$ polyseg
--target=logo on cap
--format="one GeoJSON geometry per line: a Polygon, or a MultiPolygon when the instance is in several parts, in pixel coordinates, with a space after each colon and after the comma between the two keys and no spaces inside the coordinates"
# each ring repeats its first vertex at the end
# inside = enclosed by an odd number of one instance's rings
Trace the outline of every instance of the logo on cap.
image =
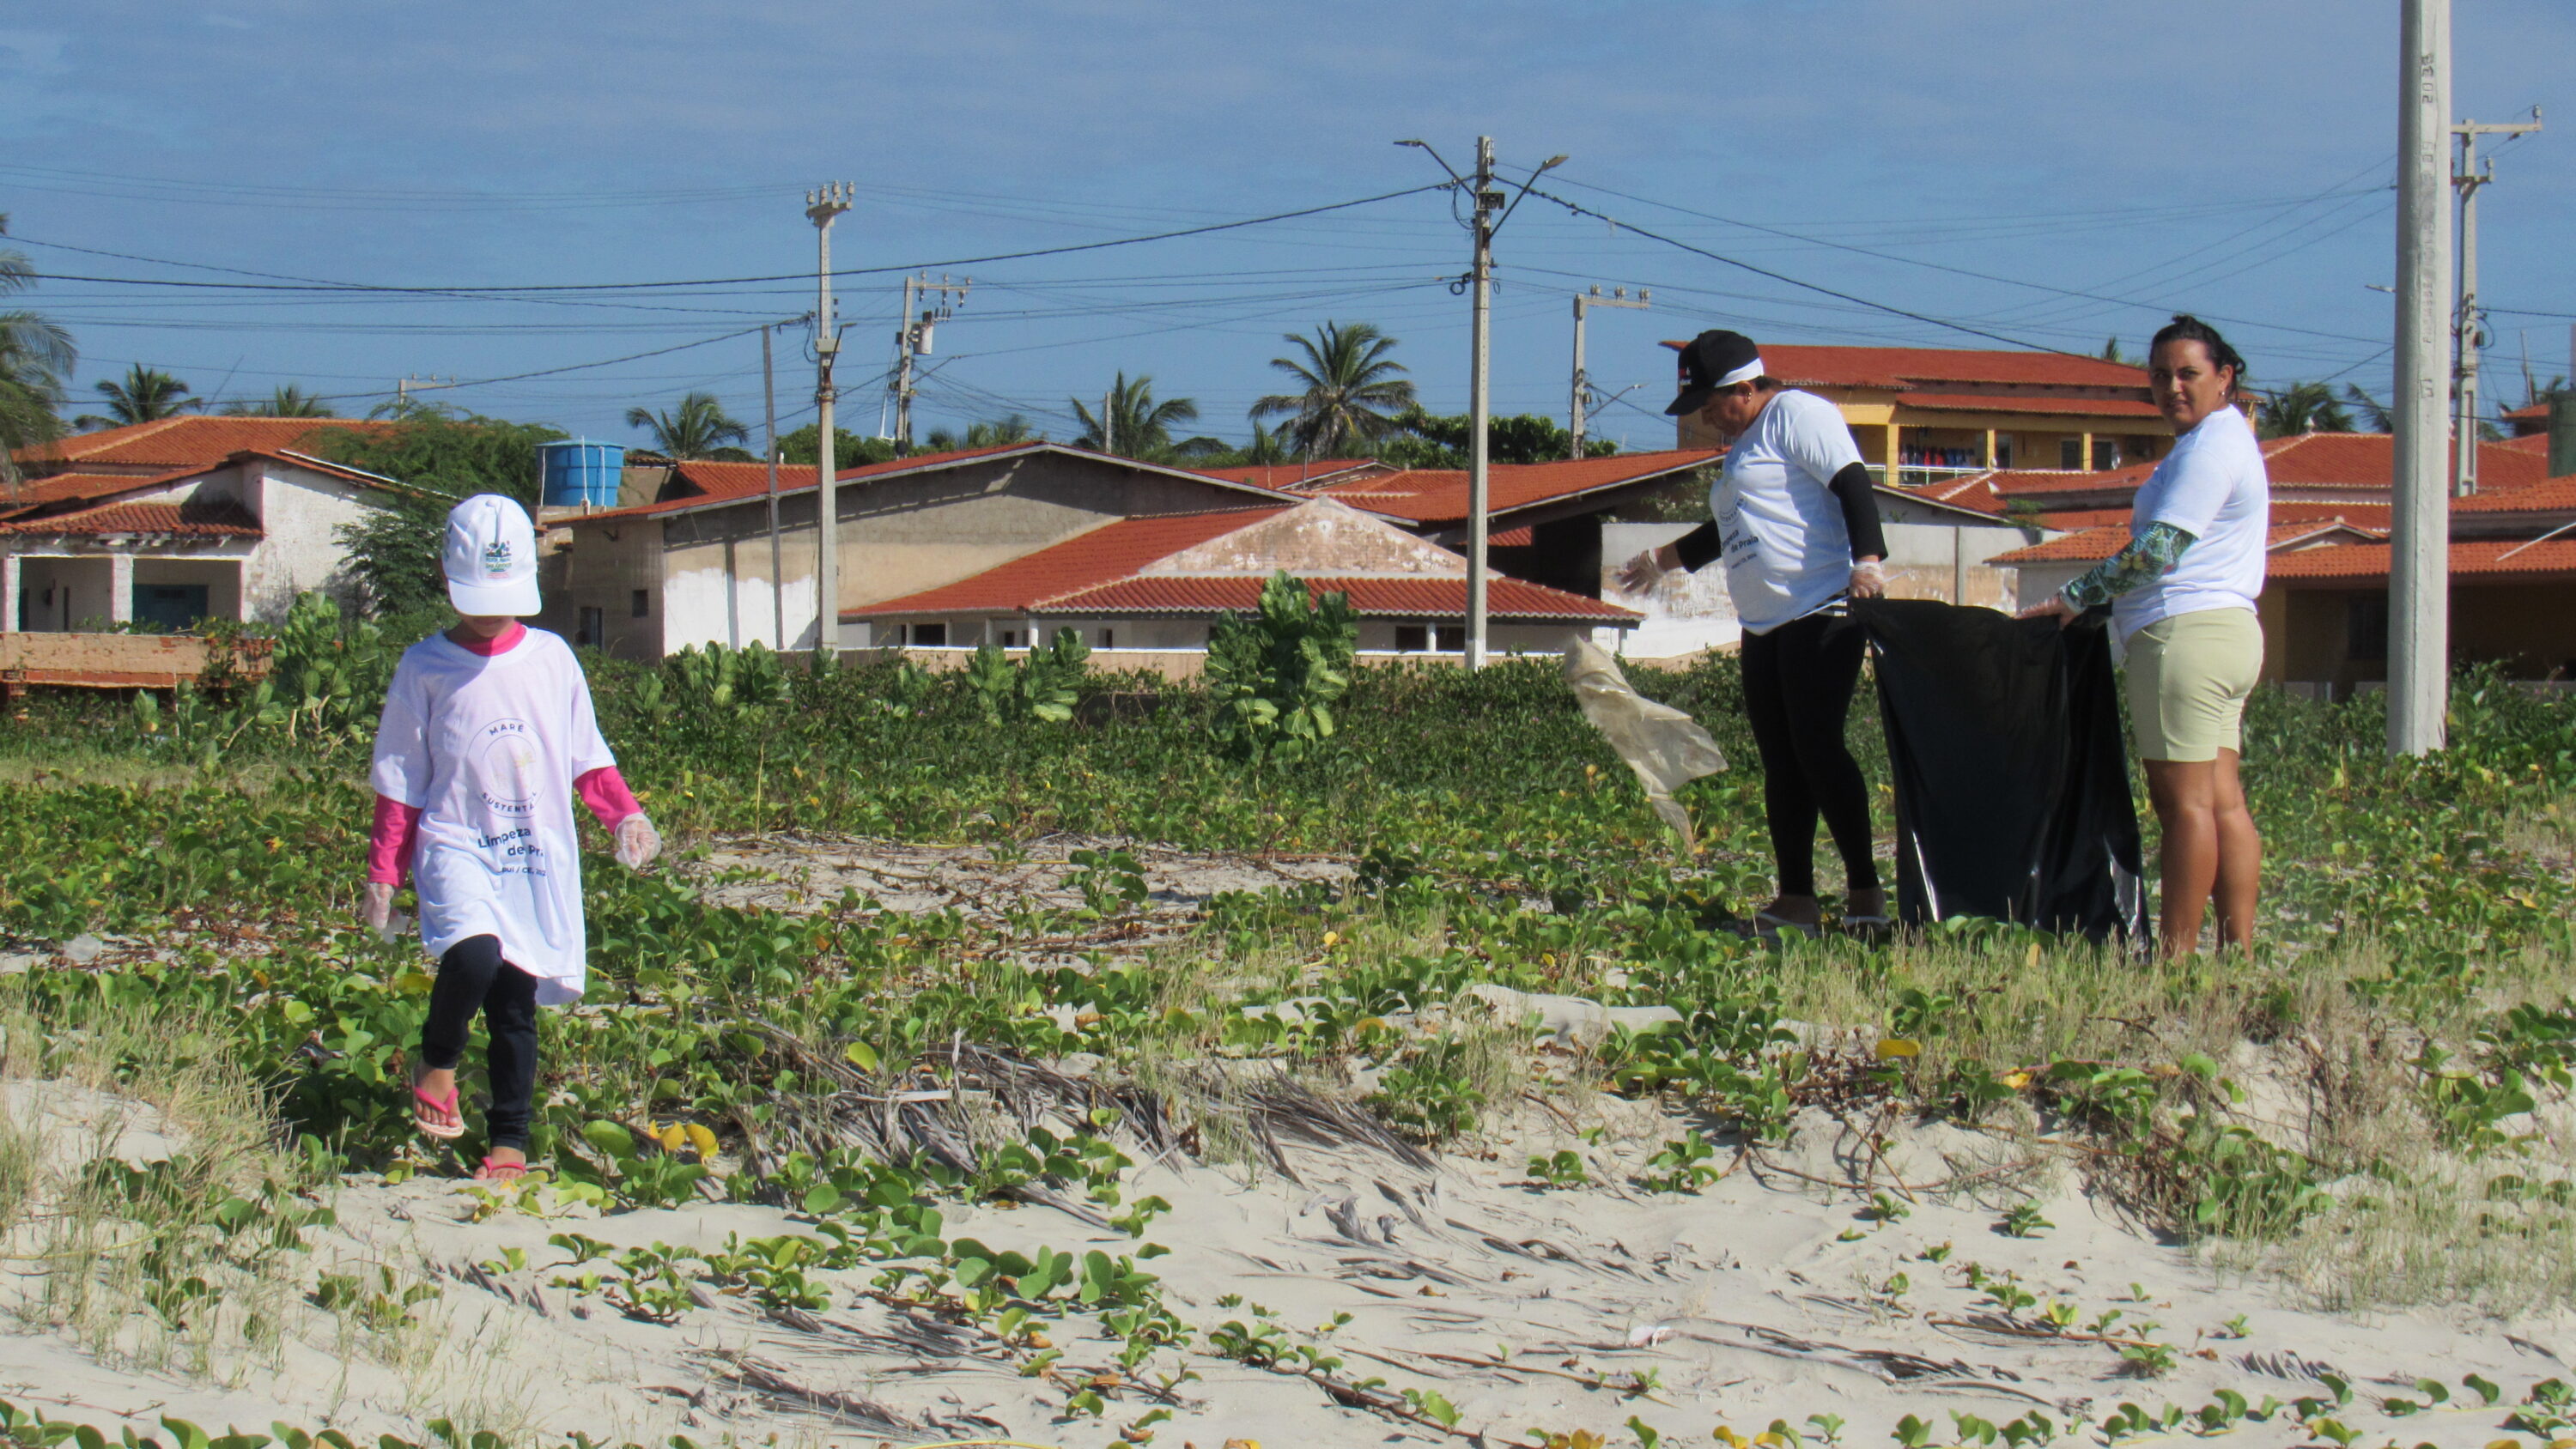
{"type": "Polygon", "coordinates": [[[509,541],[505,539],[487,543],[482,550],[482,562],[486,574],[492,579],[502,579],[508,576],[512,567],[512,550],[509,541]]]}

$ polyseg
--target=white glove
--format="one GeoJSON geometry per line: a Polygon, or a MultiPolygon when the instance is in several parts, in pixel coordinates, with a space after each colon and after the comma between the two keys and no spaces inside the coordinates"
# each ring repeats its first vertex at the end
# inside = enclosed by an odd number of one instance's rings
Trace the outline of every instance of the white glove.
{"type": "Polygon", "coordinates": [[[1614,579],[1621,590],[1631,594],[1642,593],[1652,588],[1666,571],[1657,555],[1658,551],[1650,548],[1638,554],[1621,567],[1614,579]]]}
{"type": "Polygon", "coordinates": [[[618,863],[630,870],[640,870],[658,856],[662,847],[661,838],[647,815],[640,811],[621,820],[615,828],[613,856],[618,863]]]}
{"type": "Polygon", "coordinates": [[[391,884],[368,881],[364,886],[361,908],[361,919],[368,928],[381,936],[386,933],[391,923],[394,897],[397,887],[391,884]]]}
{"type": "Polygon", "coordinates": [[[1853,598],[1873,598],[1883,596],[1886,590],[1887,582],[1883,566],[1877,561],[1858,562],[1852,567],[1848,587],[1849,596],[1853,598]]]}

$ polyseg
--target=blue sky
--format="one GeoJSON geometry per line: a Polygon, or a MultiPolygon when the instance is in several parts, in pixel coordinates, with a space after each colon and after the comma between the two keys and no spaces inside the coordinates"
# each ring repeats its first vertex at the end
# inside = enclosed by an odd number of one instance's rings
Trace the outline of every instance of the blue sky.
{"type": "MultiPolygon", "coordinates": [[[[98,1],[0,11],[0,203],[18,245],[50,272],[245,282],[222,267],[328,281],[451,287],[694,280],[810,270],[804,188],[846,178],[860,194],[834,235],[837,266],[884,267],[1100,240],[1376,195],[1438,178],[1430,159],[1390,143],[1422,136],[1462,166],[1479,131],[1495,135],[1507,170],[1567,154],[1547,189],[1601,212],[1820,287],[2048,347],[2136,344],[2175,307],[2223,319],[2262,381],[2331,376],[2385,391],[2391,272],[2396,0],[2173,0],[2155,7],[1997,0],[1177,4],[959,0],[940,6],[803,3],[387,6],[230,0],[207,6],[98,1]]],[[[1094,396],[1120,368],[1201,403],[1203,431],[1238,439],[1285,332],[1335,318],[1383,325],[1435,409],[1465,406],[1464,237],[1436,193],[1215,236],[951,269],[976,278],[923,392],[923,427],[1019,410],[1064,437],[1067,395],[1094,396]]],[[[406,373],[478,380],[680,347],[662,355],[444,394],[460,406],[625,441],[624,409],[703,387],[755,423],[761,403],[757,337],[712,338],[811,309],[810,284],[780,283],[585,295],[341,297],[47,281],[29,299],[75,330],[82,391],[137,359],[174,370],[206,395],[251,396],[294,380],[358,413],[406,373]]],[[[1571,291],[1591,283],[1653,288],[1654,311],[1596,313],[1589,349],[1596,384],[1637,389],[1594,424],[1635,448],[1664,444],[1665,338],[1727,324],[1772,341],[1992,345],[1625,234],[1533,197],[1498,244],[1496,409],[1564,412],[1571,291]]],[[[2523,347],[2543,380],[2567,370],[2576,288],[2564,241],[2576,227],[2576,8],[2558,0],[2459,0],[2455,92],[2461,113],[2498,120],[2538,103],[2566,119],[2504,151],[2482,218],[2496,388],[2518,398],[2523,347]]],[[[898,298],[892,273],[842,281],[844,425],[873,432],[898,298]]],[[[801,333],[780,347],[782,428],[811,417],[801,333]]]]}

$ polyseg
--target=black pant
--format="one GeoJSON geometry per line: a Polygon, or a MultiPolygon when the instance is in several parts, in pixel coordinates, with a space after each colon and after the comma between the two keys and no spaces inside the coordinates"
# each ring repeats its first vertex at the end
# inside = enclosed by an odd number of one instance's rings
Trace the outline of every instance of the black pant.
{"type": "Polygon", "coordinates": [[[482,1011],[490,1038],[488,1066],[491,1094],[486,1133],[490,1146],[527,1149],[536,1073],[536,978],[505,962],[496,936],[478,935],[456,943],[441,958],[420,1041],[423,1064],[434,1070],[453,1070],[461,1061],[475,1013],[482,1011]]]}
{"type": "Polygon", "coordinates": [[[1745,634],[1740,654],[1748,716],[1764,771],[1766,819],[1777,865],[1778,887],[1783,895],[1815,895],[1813,853],[1816,824],[1822,814],[1842,858],[1849,890],[1877,888],[1866,781],[1844,742],[1845,724],[1865,649],[1865,634],[1840,616],[1811,615],[1760,634],[1745,634]]]}

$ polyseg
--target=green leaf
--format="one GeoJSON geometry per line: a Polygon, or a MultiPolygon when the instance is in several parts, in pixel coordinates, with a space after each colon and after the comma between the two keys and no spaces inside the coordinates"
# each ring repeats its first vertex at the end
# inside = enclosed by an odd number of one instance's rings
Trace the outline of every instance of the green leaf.
{"type": "Polygon", "coordinates": [[[603,1119],[594,1119],[583,1126],[583,1136],[598,1150],[621,1163],[633,1161],[637,1150],[632,1133],[621,1124],[603,1119]]]}

